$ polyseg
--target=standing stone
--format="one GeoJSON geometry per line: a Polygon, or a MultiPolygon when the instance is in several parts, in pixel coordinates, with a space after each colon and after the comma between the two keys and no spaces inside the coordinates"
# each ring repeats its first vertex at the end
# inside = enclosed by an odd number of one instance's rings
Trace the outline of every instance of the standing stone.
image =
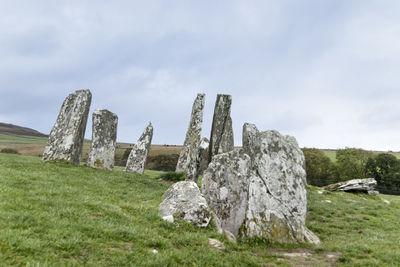
{"type": "Polygon", "coordinates": [[[52,129],[46,146],[43,155],[43,161],[56,160],[64,160],[75,164],[79,164],[81,156],[87,120],[92,96],[90,90],[77,90],[65,99],[55,124],[52,129]]]}
{"type": "Polygon", "coordinates": [[[275,131],[259,132],[255,125],[246,123],[243,128],[243,149],[214,156],[203,176],[202,192],[215,216],[216,225],[223,231],[228,231],[236,236],[247,237],[262,237],[276,243],[301,243],[306,242],[318,244],[319,240],[305,225],[307,205],[306,186],[306,173],[304,167],[304,155],[293,137],[281,135],[275,131]]]}
{"type": "Polygon", "coordinates": [[[149,123],[142,135],[139,139],[138,141],[133,147],[128,158],[126,166],[125,171],[130,172],[135,172],[141,174],[143,174],[146,161],[149,151],[152,139],[153,133],[153,128],[151,124],[152,123],[149,123]]]}
{"type": "Polygon", "coordinates": [[[198,174],[200,175],[204,174],[203,173],[207,168],[209,161],[208,162],[209,152],[209,141],[207,138],[203,137],[200,142],[199,151],[199,159],[198,174]]]}
{"type": "Polygon", "coordinates": [[[183,147],[180,154],[176,168],[176,172],[185,172],[187,178],[191,180],[197,180],[198,176],[199,154],[199,150],[201,135],[203,117],[203,113],[205,98],[205,94],[198,94],[194,102],[192,109],[191,117],[189,125],[183,147]]]}
{"type": "Polygon", "coordinates": [[[210,139],[209,158],[209,162],[211,161],[213,156],[219,154],[226,152],[232,151],[234,148],[233,132],[232,125],[232,120],[230,116],[232,99],[231,95],[226,95],[218,94],[215,105],[213,120],[210,139]]]}
{"type": "Polygon", "coordinates": [[[250,158],[242,149],[237,151],[232,151],[220,154],[214,156],[203,175],[202,186],[202,192],[215,216],[214,216],[216,225],[220,229],[228,231],[237,236],[239,229],[245,218],[247,208],[248,188],[249,183],[248,179],[250,168],[250,158]]]}
{"type": "Polygon", "coordinates": [[[118,119],[117,115],[107,110],[101,110],[97,109],[93,112],[92,119],[92,137],[91,148],[88,156],[87,165],[91,167],[107,170],[112,170],[114,167],[114,160],[116,144],[117,129],[118,119]]]}
{"type": "Polygon", "coordinates": [[[252,165],[249,179],[248,204],[242,235],[248,237],[267,237],[271,242],[282,243],[295,243],[310,242],[319,243],[319,239],[310,231],[305,226],[307,207],[306,174],[304,167],[305,160],[303,152],[299,147],[294,137],[281,135],[276,131],[268,131],[257,133],[254,139],[252,125],[244,142],[244,150],[254,153],[251,157],[252,165]]]}

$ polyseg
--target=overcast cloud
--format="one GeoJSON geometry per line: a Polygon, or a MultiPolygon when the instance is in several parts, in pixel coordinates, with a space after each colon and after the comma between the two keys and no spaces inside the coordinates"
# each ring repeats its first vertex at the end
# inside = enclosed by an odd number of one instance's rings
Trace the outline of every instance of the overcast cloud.
{"type": "MultiPolygon", "coordinates": [[[[0,11],[0,121],[30,127],[49,134],[65,97],[78,89],[90,89],[93,94],[91,112],[96,108],[105,108],[119,115],[118,142],[136,142],[149,120],[154,124],[154,144],[183,144],[192,105],[197,93],[206,93],[203,136],[209,137],[216,93],[231,94],[233,98],[232,115],[236,146],[241,144],[241,130],[244,122],[254,122],[260,130],[274,129],[295,136],[302,147],[334,148],[355,147],[379,150],[400,151],[400,0],[326,0],[194,1],[72,1],[19,0],[3,2],[0,11]]],[[[86,137],[91,138],[91,124],[89,120],[86,137]]]]}

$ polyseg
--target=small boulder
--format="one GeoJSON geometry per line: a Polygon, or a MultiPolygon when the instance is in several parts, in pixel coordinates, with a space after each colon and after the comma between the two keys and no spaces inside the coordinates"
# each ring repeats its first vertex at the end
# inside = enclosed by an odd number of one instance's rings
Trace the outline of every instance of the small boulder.
{"type": "Polygon", "coordinates": [[[187,221],[198,227],[207,227],[211,219],[211,214],[206,201],[195,182],[191,181],[182,181],[174,184],[164,193],[162,202],[159,207],[159,216],[165,220],[171,221],[171,215],[174,220],[178,219],[187,221]]]}

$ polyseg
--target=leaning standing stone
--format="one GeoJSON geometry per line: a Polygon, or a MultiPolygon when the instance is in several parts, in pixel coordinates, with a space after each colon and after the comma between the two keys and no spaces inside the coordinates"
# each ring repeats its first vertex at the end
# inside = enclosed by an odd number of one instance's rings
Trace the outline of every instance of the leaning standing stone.
{"type": "Polygon", "coordinates": [[[224,95],[218,94],[216,102],[214,112],[211,134],[210,140],[209,155],[209,162],[211,161],[213,156],[219,154],[231,151],[234,149],[234,145],[232,124],[232,120],[230,115],[231,109],[232,97],[229,95],[224,95]]]}
{"type": "Polygon", "coordinates": [[[111,112],[107,110],[98,110],[98,109],[93,112],[92,121],[92,140],[91,147],[87,161],[87,165],[91,167],[107,170],[112,170],[114,167],[114,160],[116,144],[117,128],[118,118],[116,114],[111,112]]]}
{"type": "Polygon", "coordinates": [[[87,120],[92,96],[89,90],[77,90],[75,93],[71,94],[65,99],[55,124],[52,129],[46,146],[43,155],[43,161],[56,160],[63,160],[71,162],[75,164],[79,164],[81,156],[87,120]]]}
{"type": "Polygon", "coordinates": [[[205,94],[198,94],[194,102],[192,109],[191,117],[189,125],[183,147],[180,154],[176,168],[176,172],[184,172],[187,178],[191,180],[197,180],[198,176],[199,154],[199,150],[201,135],[203,116],[203,111],[205,99],[204,98],[205,94]]]}
{"type": "Polygon", "coordinates": [[[126,166],[125,171],[130,172],[135,172],[141,174],[143,174],[146,161],[149,151],[152,139],[153,133],[153,128],[151,124],[152,123],[149,123],[142,135],[139,139],[138,141],[133,147],[128,158],[126,166]]]}

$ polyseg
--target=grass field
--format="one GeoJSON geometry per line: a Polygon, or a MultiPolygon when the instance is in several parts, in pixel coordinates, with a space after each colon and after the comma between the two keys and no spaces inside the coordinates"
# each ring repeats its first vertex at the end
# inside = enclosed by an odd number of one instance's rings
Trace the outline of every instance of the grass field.
{"type": "Polygon", "coordinates": [[[42,163],[38,157],[4,154],[0,153],[0,262],[4,265],[49,266],[83,265],[92,266],[256,266],[335,266],[396,266],[400,261],[400,197],[382,195],[374,196],[324,192],[321,196],[318,192],[319,188],[309,186],[308,195],[309,201],[307,223],[309,228],[321,238],[322,244],[318,247],[303,245],[273,245],[264,240],[239,240],[238,244],[231,244],[212,227],[198,229],[184,222],[172,224],[161,220],[158,216],[158,207],[162,195],[170,184],[157,178],[162,172],[146,171],[145,176],[122,172],[122,167],[108,172],[81,166],[57,163],[42,163]],[[208,238],[216,238],[226,245],[227,249],[222,251],[211,248],[208,244],[208,238]]]}

